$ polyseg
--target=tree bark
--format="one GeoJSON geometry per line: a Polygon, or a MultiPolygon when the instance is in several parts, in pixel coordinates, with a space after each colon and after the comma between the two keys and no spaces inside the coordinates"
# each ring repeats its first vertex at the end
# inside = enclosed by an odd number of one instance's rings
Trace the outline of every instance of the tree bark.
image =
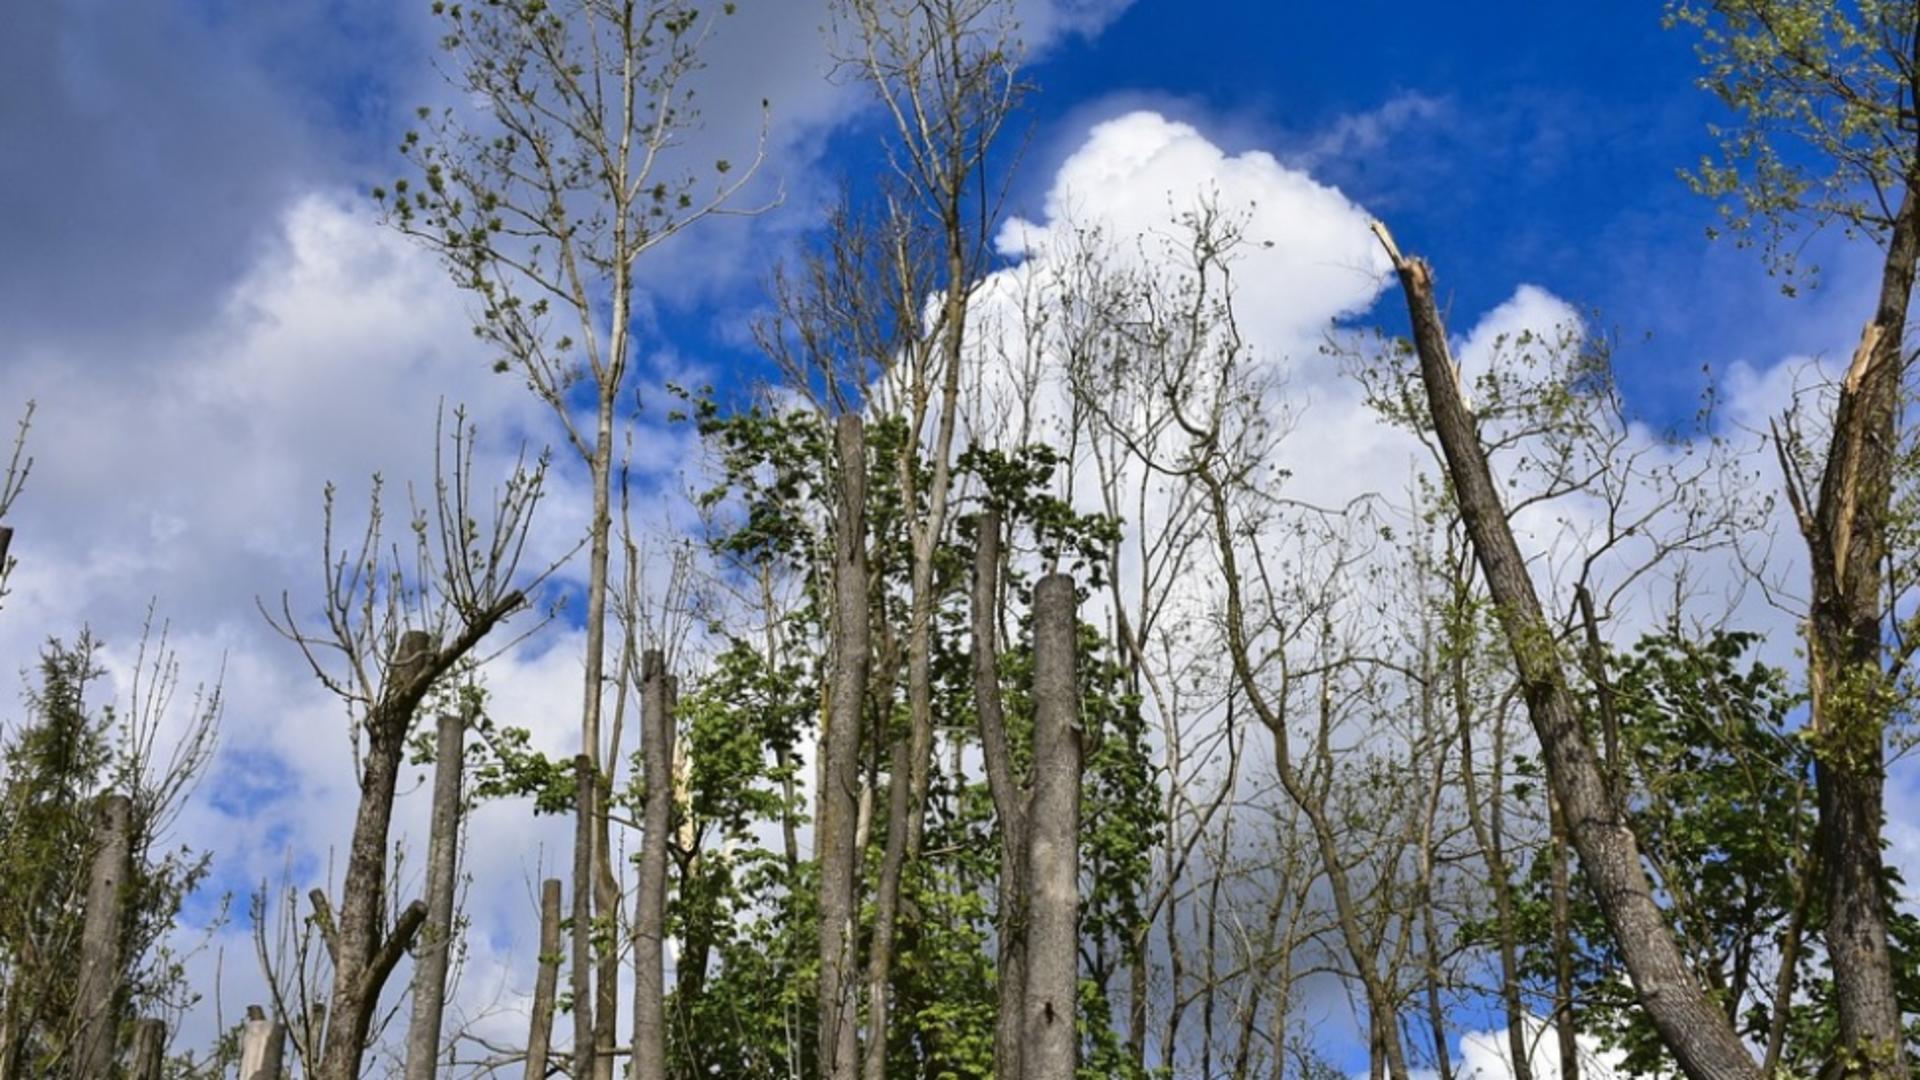
{"type": "Polygon", "coordinates": [[[136,1025],[128,1075],[131,1080],[161,1080],[164,1061],[166,1030],[164,1021],[157,1018],[142,1018],[136,1025]]]}
{"type": "MultiPolygon", "coordinates": [[[[286,1029],[278,1020],[270,1019],[262,1014],[249,1016],[243,1028],[239,1071],[241,1080],[282,1080],[286,1029]]],[[[261,1012],[256,1007],[251,1013],[261,1012]]]]}
{"type": "Polygon", "coordinates": [[[820,883],[818,1060],[820,1080],[853,1080],[857,1066],[857,981],[853,976],[859,847],[857,843],[860,739],[870,664],[870,584],[866,540],[867,463],[863,424],[857,414],[840,417],[836,431],[839,485],[833,574],[832,677],[821,755],[823,762],[816,841],[820,883]]]}
{"type": "Polygon", "coordinates": [[[131,873],[133,820],[131,799],[124,794],[105,795],[95,807],[94,851],[87,894],[75,998],[80,1014],[73,1068],[77,1080],[109,1076],[116,1059],[119,1009],[123,996],[123,913],[127,881],[131,873]]]}
{"type": "Polygon", "coordinates": [[[582,752],[574,760],[577,809],[571,901],[571,964],[569,973],[573,1015],[572,1076],[579,1080],[594,1076],[596,1053],[596,1029],[594,1025],[594,971],[595,951],[592,940],[594,872],[594,804],[598,793],[598,770],[591,755],[582,752]]]}
{"type": "Polygon", "coordinates": [[[526,1058],[525,1080],[546,1080],[551,1042],[551,1035],[560,960],[561,884],[560,879],[545,879],[542,884],[541,895],[538,970],[533,998],[526,1058]]]}
{"type": "Polygon", "coordinates": [[[1001,519],[996,511],[987,511],[979,516],[971,603],[972,665],[976,703],[989,788],[1001,826],[997,915],[997,1004],[994,1058],[997,1077],[1020,1078],[1024,1043],[1027,912],[1028,903],[1025,876],[1027,853],[1027,793],[1017,778],[1005,722],[1000,683],[997,642],[1001,519]]]}
{"type": "Polygon", "coordinates": [[[1891,958],[1882,839],[1884,826],[1885,732],[1894,698],[1884,667],[1885,578],[1896,464],[1900,452],[1898,423],[1905,365],[1905,330],[1920,245],[1920,210],[1910,184],[1895,217],[1884,259],[1879,304],[1841,385],[1816,506],[1809,516],[1802,497],[1794,499],[1811,554],[1813,592],[1807,628],[1820,849],[1828,910],[1827,940],[1840,1028],[1835,1063],[1844,1076],[1906,1077],[1906,1047],[1891,958]]]}
{"type": "Polygon", "coordinates": [[[1074,1080],[1079,1044],[1077,1029],[1079,863],[1078,854],[1082,756],[1077,649],[1076,589],[1070,576],[1052,573],[1036,584],[1034,600],[1034,775],[1026,878],[1031,891],[1025,1003],[1026,1041],[1023,1080],[1074,1080]]]}
{"type": "Polygon", "coordinates": [[[436,1074],[451,953],[464,760],[465,717],[458,715],[441,715],[438,720],[426,887],[427,913],[423,945],[415,956],[413,1009],[409,1028],[406,1073],[407,1080],[433,1080],[436,1074]]]}
{"type": "Polygon", "coordinates": [[[1524,699],[1546,763],[1550,785],[1565,814],[1567,827],[1596,900],[1617,941],[1645,1011],[1686,1074],[1694,1080],[1760,1080],[1752,1056],[1686,964],[1645,874],[1636,837],[1616,808],[1569,693],[1552,634],[1507,519],[1471,413],[1465,403],[1434,294],[1432,272],[1424,261],[1402,257],[1383,226],[1374,226],[1392,258],[1407,300],[1422,382],[1461,513],[1511,651],[1524,699]]]}
{"type": "Polygon", "coordinates": [[[643,833],[633,931],[633,950],[635,970],[632,1080],[666,1080],[666,1032],[664,966],[667,865],[674,791],[673,762],[674,721],[670,707],[672,677],[666,673],[663,652],[652,648],[643,655],[642,670],[642,757],[644,800],[642,818],[643,833]]]}

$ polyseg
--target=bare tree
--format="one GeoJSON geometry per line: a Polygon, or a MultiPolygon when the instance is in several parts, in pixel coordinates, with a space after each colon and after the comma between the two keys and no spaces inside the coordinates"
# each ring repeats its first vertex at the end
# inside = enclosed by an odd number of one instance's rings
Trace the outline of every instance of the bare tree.
{"type": "Polygon", "coordinates": [[[325,582],[320,629],[311,629],[285,593],[277,615],[262,609],[273,627],[297,645],[320,684],[340,698],[348,710],[361,793],[338,907],[320,889],[313,890],[314,913],[332,968],[330,1015],[318,1075],[329,1080],[357,1080],[382,989],[426,919],[426,905],[416,900],[387,925],[387,845],[398,778],[416,711],[438,682],[475,652],[492,630],[527,603],[525,590],[546,574],[518,582],[528,530],[541,493],[546,461],[518,466],[481,522],[472,491],[475,433],[456,412],[451,467],[437,477],[430,511],[415,509],[413,558],[404,564],[384,540],[384,519],[377,479],[365,529],[357,546],[343,549],[335,544],[333,490],[328,486],[323,547],[325,582]]]}

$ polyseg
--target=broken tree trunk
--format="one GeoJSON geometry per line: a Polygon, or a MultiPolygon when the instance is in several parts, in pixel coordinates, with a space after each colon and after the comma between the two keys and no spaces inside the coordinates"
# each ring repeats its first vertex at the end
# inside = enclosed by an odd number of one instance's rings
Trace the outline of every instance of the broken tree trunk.
{"type": "Polygon", "coordinates": [[[1081,742],[1076,644],[1078,627],[1074,583],[1068,575],[1055,573],[1040,580],[1034,592],[1034,779],[1029,821],[1027,882],[1030,887],[1023,1080],[1073,1080],[1077,1069],[1078,905],[1078,841],[1081,788],[1081,742]]]}
{"type": "Polygon", "coordinates": [[[436,1072],[451,951],[464,757],[465,717],[444,714],[438,718],[426,888],[427,915],[423,943],[415,960],[413,1008],[408,1037],[406,1080],[432,1080],[436,1072]]]}
{"type": "Polygon", "coordinates": [[[166,1033],[164,1021],[156,1018],[142,1018],[136,1024],[128,1073],[130,1080],[161,1080],[164,1057],[166,1033]]]}
{"type": "Polygon", "coordinates": [[[1816,505],[1808,508],[1806,485],[1787,464],[1788,491],[1809,549],[1813,588],[1807,627],[1820,864],[1825,874],[1828,946],[1839,1024],[1835,1064],[1844,1076],[1907,1077],[1905,1040],[1890,948],[1883,851],[1886,729],[1897,698],[1885,668],[1886,580],[1896,471],[1902,450],[1899,426],[1906,361],[1906,322],[1920,248],[1920,210],[1910,183],[1892,225],[1884,258],[1879,303],[1841,384],[1816,505]]]}
{"type": "Polygon", "coordinates": [[[1507,518],[1472,415],[1465,402],[1434,293],[1432,272],[1423,260],[1403,257],[1382,224],[1373,226],[1395,266],[1407,302],[1423,386],[1459,507],[1511,652],[1527,709],[1547,766],[1549,780],[1596,901],[1616,939],[1644,1009],[1685,1073],[1696,1080],[1762,1080],[1752,1056],[1687,964],[1648,883],[1636,837],[1615,804],[1567,686],[1553,636],[1507,518]]]}
{"type": "Polygon", "coordinates": [[[972,670],[984,761],[1001,833],[996,927],[997,945],[997,1006],[994,1053],[995,1076],[1021,1078],[1025,1017],[1027,906],[1026,874],[1027,844],[1027,793],[1017,777],[1005,721],[999,677],[997,642],[1001,521],[998,512],[986,511],[978,518],[971,614],[973,646],[972,670]]]}
{"type": "Polygon", "coordinates": [[[524,1077],[528,1080],[546,1080],[560,959],[561,885],[560,879],[545,879],[541,890],[538,968],[532,1006],[524,1077]]]}
{"type": "Polygon", "coordinates": [[[672,680],[666,671],[663,652],[649,648],[642,657],[642,731],[643,831],[633,929],[633,950],[635,970],[632,1080],[666,1080],[666,1042],[664,950],[668,858],[674,790],[673,765],[674,720],[671,712],[672,680]]]}
{"type": "Polygon", "coordinates": [[[861,847],[857,844],[860,741],[870,664],[870,586],[866,542],[867,461],[862,419],[848,413],[839,419],[836,434],[838,489],[833,580],[832,680],[823,733],[821,788],[817,844],[820,886],[818,1055],[820,1080],[853,1080],[859,1063],[857,1042],[858,1004],[854,964],[857,874],[861,847]]]}
{"type": "Polygon", "coordinates": [[[94,828],[94,851],[86,902],[76,1000],[81,1013],[74,1060],[76,1078],[108,1077],[115,1059],[123,962],[122,935],[125,884],[130,873],[133,829],[131,798],[114,794],[103,797],[96,806],[94,828]]]}
{"type": "Polygon", "coordinates": [[[250,1006],[242,1032],[239,1073],[241,1080],[282,1080],[285,1036],[285,1027],[277,1021],[268,1018],[258,1006],[250,1006]]]}

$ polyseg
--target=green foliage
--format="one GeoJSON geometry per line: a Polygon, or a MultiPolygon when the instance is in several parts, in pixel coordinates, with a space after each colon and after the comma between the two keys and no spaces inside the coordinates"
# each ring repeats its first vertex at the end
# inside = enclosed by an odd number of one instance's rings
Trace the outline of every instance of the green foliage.
{"type": "Polygon", "coordinates": [[[1915,172],[1914,5],[1911,0],[1669,0],[1667,23],[1695,31],[1703,73],[1699,82],[1729,109],[1731,120],[1711,127],[1719,150],[1684,175],[1696,190],[1719,201],[1724,227],[1744,244],[1758,235],[1772,267],[1793,274],[1799,245],[1790,241],[1798,226],[1838,221],[1850,232],[1882,232],[1915,172]]]}
{"type": "MultiPolygon", "coordinates": [[[[138,722],[107,706],[95,710],[87,700],[101,674],[97,642],[84,632],[71,646],[52,639],[41,654],[39,686],[28,693],[26,720],[0,738],[4,777],[0,777],[0,1030],[9,1036],[0,1056],[19,1075],[60,1075],[81,1015],[75,993],[91,861],[96,851],[95,808],[104,793],[124,793],[132,799],[132,871],[123,885],[124,920],[120,930],[123,962],[114,1014],[123,1021],[139,1014],[176,1013],[200,1000],[186,980],[182,956],[168,944],[183,902],[207,876],[208,856],[162,846],[174,794],[191,784],[206,745],[196,740],[181,759],[186,771],[158,777],[149,775],[138,722]]],[[[191,730],[204,735],[219,707],[218,694],[203,699],[191,730]]]]}
{"type": "MultiPolygon", "coordinates": [[[[1609,658],[1609,671],[1618,722],[1622,783],[1620,792],[1678,939],[1693,965],[1751,1043],[1764,1046],[1775,1014],[1775,959],[1801,913],[1799,982],[1784,1023],[1783,1070],[1794,1075],[1813,1075],[1827,1058],[1836,1032],[1830,985],[1818,941],[1824,920],[1811,862],[1814,828],[1812,749],[1796,725],[1801,699],[1789,689],[1785,673],[1750,659],[1756,635],[1718,631],[1698,641],[1673,633],[1645,638],[1630,651],[1609,658]]],[[[1573,896],[1579,1014],[1584,1028],[1626,1053],[1625,1067],[1636,1076],[1670,1073],[1676,1068],[1641,1009],[1599,911],[1583,890],[1573,896]]],[[[1531,869],[1520,914],[1530,976],[1544,984],[1552,979],[1547,852],[1540,852],[1531,869]]],[[[1920,1003],[1915,921],[1905,917],[1896,928],[1896,952],[1907,1006],[1920,1003]]]]}

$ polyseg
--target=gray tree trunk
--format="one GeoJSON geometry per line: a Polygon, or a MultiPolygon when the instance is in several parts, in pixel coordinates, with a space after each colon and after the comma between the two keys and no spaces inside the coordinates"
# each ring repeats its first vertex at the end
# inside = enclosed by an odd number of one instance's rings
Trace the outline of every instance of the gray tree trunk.
{"type": "Polygon", "coordinates": [[[870,589],[866,533],[867,463],[863,424],[857,414],[840,417],[836,431],[839,488],[835,535],[832,681],[822,757],[820,813],[816,828],[820,883],[818,1059],[820,1080],[853,1080],[859,1063],[857,1042],[858,1000],[854,961],[856,900],[860,848],[858,844],[860,742],[870,665],[870,589]]]}
{"type": "Polygon", "coordinates": [[[997,643],[1001,521],[998,512],[989,511],[979,515],[971,606],[972,664],[976,704],[990,792],[1001,827],[996,933],[998,939],[997,1004],[994,1059],[996,1077],[1021,1078],[1025,1017],[1027,908],[1026,870],[1027,848],[1027,793],[1017,777],[1005,721],[999,677],[997,643]]]}
{"type": "Polygon", "coordinates": [[[594,809],[598,788],[598,772],[591,755],[583,753],[575,757],[577,816],[572,884],[571,966],[570,971],[573,1017],[573,1042],[572,1075],[579,1080],[594,1076],[596,1056],[594,1016],[594,952],[592,942],[594,859],[594,809]]]}
{"type": "Polygon", "coordinates": [[[560,879],[545,879],[542,884],[538,967],[529,1030],[525,1074],[525,1080],[546,1080],[560,959],[561,885],[560,879]]]}
{"type": "Polygon", "coordinates": [[[165,1048],[166,1030],[164,1021],[156,1018],[142,1018],[136,1025],[129,1069],[130,1080],[161,1080],[165,1048]]]}
{"type": "Polygon", "coordinates": [[[1072,578],[1053,573],[1037,583],[1034,596],[1034,780],[1029,822],[1027,882],[1031,891],[1025,1002],[1026,1034],[1023,1080],[1073,1080],[1077,1066],[1078,902],[1078,842],[1081,789],[1081,740],[1076,646],[1077,628],[1076,598],[1072,578]]]}
{"type": "Polygon", "coordinates": [[[1402,258],[1383,228],[1377,227],[1397,269],[1409,309],[1415,347],[1436,436],[1445,457],[1462,516],[1510,647],[1523,696],[1570,834],[1603,915],[1614,934],[1645,1011],[1686,1074],[1696,1080],[1762,1080],[1753,1057],[1688,966],[1646,877],[1636,837],[1615,805],[1570,694],[1548,623],[1510,526],[1472,415],[1464,400],[1435,298],[1431,270],[1423,260],[1402,258]]]}
{"type": "Polygon", "coordinates": [[[441,715],[438,720],[426,888],[427,913],[423,944],[415,957],[413,1010],[409,1029],[406,1074],[407,1080],[431,1080],[436,1074],[452,942],[464,755],[465,717],[457,715],[441,715]]]}
{"type": "Polygon", "coordinates": [[[122,937],[124,890],[131,868],[132,834],[132,802],[126,795],[114,794],[103,797],[97,805],[94,829],[94,852],[87,895],[76,997],[81,1012],[74,1059],[74,1075],[81,1080],[108,1076],[115,1061],[123,959],[122,937]]]}
{"type": "Polygon", "coordinates": [[[256,1007],[251,1007],[242,1032],[239,1080],[282,1080],[285,1037],[285,1026],[279,1022],[268,1018],[256,1007]]]}
{"type": "Polygon", "coordinates": [[[635,970],[632,1080],[666,1080],[666,1041],[664,949],[667,872],[674,790],[673,763],[674,720],[671,709],[672,687],[661,650],[646,650],[642,664],[642,703],[643,833],[633,931],[633,950],[635,970]]]}

